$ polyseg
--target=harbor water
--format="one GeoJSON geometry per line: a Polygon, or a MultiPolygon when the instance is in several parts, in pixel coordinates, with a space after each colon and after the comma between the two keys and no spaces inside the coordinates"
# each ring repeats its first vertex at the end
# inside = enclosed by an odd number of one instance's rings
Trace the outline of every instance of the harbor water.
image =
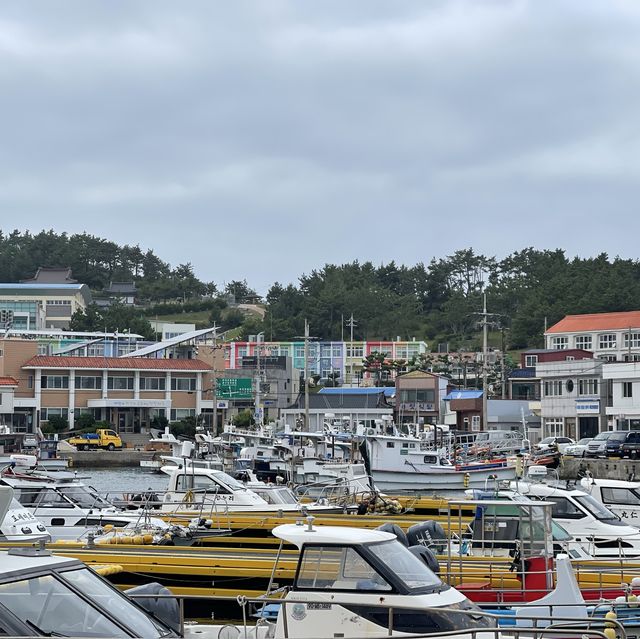
{"type": "Polygon", "coordinates": [[[128,467],[120,468],[77,469],[77,477],[86,484],[92,486],[102,495],[106,494],[120,497],[124,494],[138,493],[149,490],[156,491],[162,491],[166,489],[168,482],[168,475],[153,472],[140,468],[128,467]]]}

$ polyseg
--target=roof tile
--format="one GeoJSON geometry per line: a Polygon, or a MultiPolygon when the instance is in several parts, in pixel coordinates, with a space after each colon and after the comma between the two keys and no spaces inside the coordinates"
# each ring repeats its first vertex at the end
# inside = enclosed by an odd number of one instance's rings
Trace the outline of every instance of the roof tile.
{"type": "Polygon", "coordinates": [[[15,378],[6,376],[8,377],[0,377],[0,386],[18,386],[18,382],[15,378]]]}
{"type": "Polygon", "coordinates": [[[546,334],[557,333],[568,333],[588,331],[632,329],[640,329],[640,311],[629,311],[627,312],[601,313],[577,315],[568,315],[547,330],[546,334]]]}
{"type": "Polygon", "coordinates": [[[138,370],[164,370],[187,371],[209,371],[213,368],[203,361],[195,359],[172,359],[125,357],[127,358],[99,357],[46,356],[36,356],[25,363],[22,368],[67,368],[138,370]]]}

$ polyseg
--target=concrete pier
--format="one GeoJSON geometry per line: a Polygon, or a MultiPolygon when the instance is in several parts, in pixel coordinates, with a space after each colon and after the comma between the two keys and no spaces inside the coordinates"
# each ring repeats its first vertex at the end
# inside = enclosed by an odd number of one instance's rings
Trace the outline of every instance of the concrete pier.
{"type": "Polygon", "coordinates": [[[586,469],[596,478],[603,478],[632,481],[640,481],[640,461],[634,460],[613,458],[603,459],[580,458],[564,457],[562,462],[558,469],[561,479],[575,479],[580,469],[586,469]]]}
{"type": "Polygon", "coordinates": [[[68,460],[69,467],[76,468],[97,468],[120,467],[135,467],[139,466],[141,460],[151,460],[155,453],[152,451],[144,451],[132,449],[125,449],[113,451],[100,450],[94,451],[81,451],[65,452],[59,453],[60,457],[68,460]]]}

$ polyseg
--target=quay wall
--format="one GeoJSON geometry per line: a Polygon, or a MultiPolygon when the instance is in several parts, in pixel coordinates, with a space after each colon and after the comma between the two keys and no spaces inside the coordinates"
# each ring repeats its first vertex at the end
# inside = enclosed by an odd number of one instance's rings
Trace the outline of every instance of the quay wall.
{"type": "Polygon", "coordinates": [[[576,479],[580,470],[588,470],[594,478],[606,478],[610,479],[640,481],[640,461],[634,460],[613,458],[603,459],[577,458],[569,458],[565,457],[558,469],[561,479],[576,479]]]}
{"type": "Polygon", "coordinates": [[[87,468],[129,467],[139,466],[141,460],[151,460],[154,454],[154,451],[145,451],[124,449],[124,450],[107,451],[103,450],[91,451],[81,451],[65,452],[59,453],[59,457],[68,460],[70,467],[87,468]]]}

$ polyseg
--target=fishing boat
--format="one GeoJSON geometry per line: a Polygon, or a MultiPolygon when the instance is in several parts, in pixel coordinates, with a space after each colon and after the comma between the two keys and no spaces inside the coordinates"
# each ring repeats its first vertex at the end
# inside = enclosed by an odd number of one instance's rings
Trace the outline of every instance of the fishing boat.
{"type": "Polygon", "coordinates": [[[377,430],[372,428],[367,431],[365,441],[365,462],[378,490],[391,494],[400,494],[410,492],[437,492],[462,491],[468,488],[485,488],[490,481],[500,481],[516,479],[515,466],[504,460],[495,460],[488,462],[468,462],[461,464],[454,464],[448,458],[445,451],[434,449],[432,442],[420,437],[398,434],[382,434],[377,430]]]}

